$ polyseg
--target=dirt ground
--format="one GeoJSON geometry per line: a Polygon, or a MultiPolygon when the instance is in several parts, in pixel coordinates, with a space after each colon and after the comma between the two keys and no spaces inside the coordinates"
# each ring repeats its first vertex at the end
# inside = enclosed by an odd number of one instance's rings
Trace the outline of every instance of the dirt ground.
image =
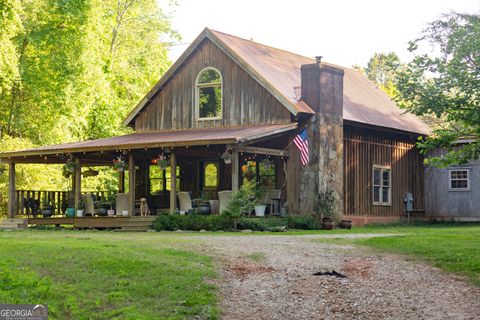
{"type": "Polygon", "coordinates": [[[480,288],[466,283],[463,279],[417,261],[409,261],[404,257],[388,254],[383,254],[360,247],[348,245],[337,245],[313,241],[322,235],[302,236],[205,236],[201,250],[215,257],[220,266],[221,319],[480,319],[480,288]],[[334,271],[347,277],[338,277],[330,275],[314,275],[314,273],[334,271]]]}

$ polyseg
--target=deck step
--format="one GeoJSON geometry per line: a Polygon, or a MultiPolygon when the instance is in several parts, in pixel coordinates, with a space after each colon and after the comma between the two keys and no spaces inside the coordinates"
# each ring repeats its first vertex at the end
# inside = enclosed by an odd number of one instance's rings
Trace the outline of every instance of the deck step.
{"type": "Polygon", "coordinates": [[[8,218],[6,219],[2,219],[0,223],[0,229],[5,230],[9,230],[24,229],[28,228],[28,219],[14,218],[8,218]]]}

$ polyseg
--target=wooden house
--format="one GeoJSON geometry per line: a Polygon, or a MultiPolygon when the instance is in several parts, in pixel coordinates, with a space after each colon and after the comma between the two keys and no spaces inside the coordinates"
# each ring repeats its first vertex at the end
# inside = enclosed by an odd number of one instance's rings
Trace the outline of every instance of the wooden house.
{"type": "Polygon", "coordinates": [[[404,212],[403,198],[408,191],[414,194],[416,210],[424,210],[423,168],[421,156],[414,146],[418,136],[428,134],[430,129],[413,115],[399,109],[384,92],[357,71],[267,46],[209,29],[205,29],[125,119],[124,124],[134,129],[132,134],[104,139],[58,145],[1,154],[0,159],[10,162],[10,198],[9,213],[12,217],[18,208],[20,199],[15,199],[14,163],[63,163],[72,156],[79,165],[75,168],[74,189],[77,203],[81,193],[81,167],[112,164],[112,159],[125,156],[129,172],[127,189],[122,173],[119,180],[119,192],[128,191],[130,213],[135,212],[135,200],[146,197],[152,209],[167,208],[173,213],[177,207],[176,191],[189,191],[197,198],[201,193],[214,200],[220,190],[237,190],[246,176],[266,187],[281,190],[281,202],[288,207],[289,214],[310,214],[314,209],[318,193],[327,189],[334,190],[337,212],[359,223],[397,220],[404,212]],[[307,128],[310,154],[310,162],[304,166],[300,163],[300,155],[292,140],[303,128],[307,128]],[[170,168],[159,170],[155,162],[167,158],[170,168]]]}

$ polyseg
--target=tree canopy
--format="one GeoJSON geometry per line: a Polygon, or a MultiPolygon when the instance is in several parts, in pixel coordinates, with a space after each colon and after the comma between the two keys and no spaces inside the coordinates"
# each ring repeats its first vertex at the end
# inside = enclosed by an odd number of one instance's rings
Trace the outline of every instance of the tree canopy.
{"type": "MultiPolygon", "coordinates": [[[[26,148],[41,145],[106,137],[128,132],[121,122],[128,113],[169,67],[170,63],[167,54],[171,42],[180,39],[171,26],[171,17],[163,12],[156,0],[0,0],[0,151],[26,148]]],[[[61,177],[61,171],[54,166],[28,165],[18,165],[17,170],[18,188],[35,188],[63,190],[70,182],[61,177]]],[[[116,183],[110,171],[101,179],[97,179],[97,185],[91,183],[90,187],[105,190],[116,183]]],[[[6,175],[0,176],[0,206],[5,203],[2,197],[6,189],[6,175]]]]}
{"type": "Polygon", "coordinates": [[[463,14],[452,12],[429,24],[417,40],[411,41],[409,50],[416,54],[415,58],[406,66],[400,69],[397,75],[397,88],[399,92],[396,99],[401,106],[418,115],[433,115],[437,118],[442,120],[442,124],[436,128],[431,136],[422,140],[419,144],[424,153],[438,147],[446,148],[449,152],[441,157],[434,157],[427,159],[430,164],[440,166],[465,163],[473,159],[478,159],[480,154],[480,20],[477,14],[463,14]],[[420,54],[424,44],[430,45],[432,54],[420,54]],[[456,146],[460,140],[466,142],[461,148],[456,146]]]}

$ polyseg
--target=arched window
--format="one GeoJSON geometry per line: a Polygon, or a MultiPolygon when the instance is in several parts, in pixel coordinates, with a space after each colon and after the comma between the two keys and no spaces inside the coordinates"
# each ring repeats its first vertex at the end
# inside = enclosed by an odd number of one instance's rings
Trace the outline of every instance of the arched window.
{"type": "Polygon", "coordinates": [[[207,163],[204,168],[204,179],[205,177],[204,184],[205,188],[216,188],[218,185],[218,169],[216,164],[214,163],[207,163]]]}
{"type": "Polygon", "coordinates": [[[210,67],[202,70],[198,75],[196,81],[196,114],[198,120],[203,120],[222,119],[222,79],[219,71],[210,67]]]}

